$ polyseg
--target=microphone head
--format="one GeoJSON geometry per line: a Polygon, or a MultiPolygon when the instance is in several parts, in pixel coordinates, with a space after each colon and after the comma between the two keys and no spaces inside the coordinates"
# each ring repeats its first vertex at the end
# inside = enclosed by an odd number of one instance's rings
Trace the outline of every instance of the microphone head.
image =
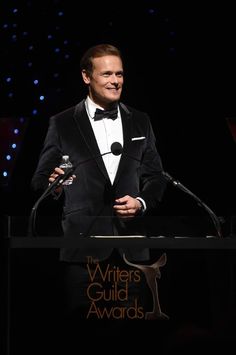
{"type": "Polygon", "coordinates": [[[123,149],[122,145],[118,142],[114,142],[113,144],[112,142],[111,149],[112,154],[113,154],[117,156],[121,154],[123,150],[123,149]]]}

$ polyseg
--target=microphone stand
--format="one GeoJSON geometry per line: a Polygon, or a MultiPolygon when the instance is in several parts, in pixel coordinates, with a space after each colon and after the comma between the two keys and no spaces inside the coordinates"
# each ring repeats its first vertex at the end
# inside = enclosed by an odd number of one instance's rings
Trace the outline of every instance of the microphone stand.
{"type": "Polygon", "coordinates": [[[163,172],[163,176],[165,177],[167,181],[171,182],[173,185],[189,195],[197,201],[198,205],[199,205],[205,209],[210,216],[212,220],[217,232],[217,236],[221,238],[223,237],[221,226],[221,222],[220,220],[215,214],[204,202],[177,180],[176,180],[166,172],[163,172]]]}
{"type": "Polygon", "coordinates": [[[30,237],[34,237],[37,235],[35,231],[35,225],[37,209],[40,203],[56,189],[56,188],[61,186],[65,180],[71,176],[74,170],[74,168],[69,168],[65,173],[58,176],[47,188],[42,195],[41,195],[32,208],[29,220],[28,236],[30,237]]]}

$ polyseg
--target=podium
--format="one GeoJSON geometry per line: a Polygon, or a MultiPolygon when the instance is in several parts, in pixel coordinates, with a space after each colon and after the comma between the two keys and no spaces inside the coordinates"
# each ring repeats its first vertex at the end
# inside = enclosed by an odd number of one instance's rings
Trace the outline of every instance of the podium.
{"type": "Polygon", "coordinates": [[[176,237],[170,238],[161,236],[147,237],[141,239],[135,236],[117,237],[101,236],[94,236],[90,237],[86,240],[82,240],[76,237],[58,237],[43,236],[39,237],[35,237],[31,238],[27,237],[13,237],[6,241],[10,249],[55,249],[59,249],[65,247],[71,248],[88,247],[103,248],[104,246],[108,247],[117,248],[122,247],[129,248],[134,246],[134,241],[136,247],[166,250],[226,250],[236,250],[236,238],[227,237],[223,239],[219,239],[218,237],[210,236],[205,238],[187,237],[176,237]]]}
{"type": "MultiPolygon", "coordinates": [[[[210,348],[219,346],[219,342],[225,345],[235,343],[235,333],[231,327],[236,319],[236,285],[235,274],[236,238],[226,237],[221,239],[211,235],[203,237],[194,237],[183,235],[171,236],[154,235],[149,237],[137,236],[124,236],[120,238],[111,236],[92,236],[82,240],[76,236],[68,238],[60,235],[48,235],[29,238],[24,233],[25,228],[18,234],[19,227],[10,229],[10,233],[5,237],[5,247],[7,259],[7,287],[8,299],[6,321],[7,325],[6,338],[7,355],[14,355],[20,351],[37,354],[36,348],[32,351],[32,344],[26,349],[30,339],[34,339],[34,344],[41,339],[45,347],[60,315],[60,309],[63,305],[62,289],[60,283],[63,272],[63,265],[59,260],[59,250],[63,247],[77,248],[82,247],[89,247],[102,248],[108,246],[114,248],[129,248],[133,246],[141,248],[149,248],[151,253],[151,262],[156,262],[164,252],[167,256],[167,262],[161,269],[161,277],[158,281],[159,299],[162,311],[170,318],[163,322],[159,320],[151,321],[144,321],[132,323],[137,332],[149,332],[165,345],[171,338],[172,349],[177,347],[176,335],[181,333],[182,341],[186,342],[191,331],[192,347],[196,339],[204,340],[210,348]]],[[[97,321],[94,330],[102,324],[97,321]]]]}

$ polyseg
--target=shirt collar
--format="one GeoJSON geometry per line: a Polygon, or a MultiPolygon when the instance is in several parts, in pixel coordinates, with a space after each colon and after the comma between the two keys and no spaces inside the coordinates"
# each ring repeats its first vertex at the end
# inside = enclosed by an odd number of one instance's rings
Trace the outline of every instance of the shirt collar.
{"type": "Polygon", "coordinates": [[[92,101],[88,95],[85,101],[85,104],[89,117],[92,118],[94,117],[95,112],[97,108],[102,109],[103,109],[103,108],[99,106],[92,101]]]}
{"type": "MultiPolygon", "coordinates": [[[[94,117],[96,109],[98,108],[102,110],[103,110],[105,109],[100,106],[96,104],[91,100],[89,96],[88,95],[85,101],[85,106],[88,114],[90,118],[90,119],[94,117]]],[[[119,109],[119,104],[118,107],[118,117],[120,116],[119,109]]]]}

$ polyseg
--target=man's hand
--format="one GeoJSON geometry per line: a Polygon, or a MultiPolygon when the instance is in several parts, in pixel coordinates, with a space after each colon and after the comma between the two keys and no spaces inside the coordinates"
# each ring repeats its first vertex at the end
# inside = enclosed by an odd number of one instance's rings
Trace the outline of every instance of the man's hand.
{"type": "Polygon", "coordinates": [[[61,168],[56,167],[52,173],[51,174],[49,178],[49,183],[53,183],[58,176],[65,173],[64,172],[61,168]]]}
{"type": "MultiPolygon", "coordinates": [[[[49,184],[53,183],[55,180],[59,175],[63,175],[64,173],[63,169],[62,169],[58,167],[56,167],[53,172],[50,176],[48,182],[49,180],[49,184]]],[[[73,175],[69,177],[68,180],[64,181],[62,185],[67,184],[66,182],[69,180],[71,181],[72,184],[73,180],[77,177],[74,175],[73,175]]],[[[62,190],[62,186],[60,186],[55,189],[56,194],[57,193],[60,193],[62,190]]]]}
{"type": "Polygon", "coordinates": [[[116,203],[113,207],[115,211],[117,216],[122,217],[128,218],[133,217],[138,214],[141,210],[142,209],[142,205],[140,201],[139,200],[128,195],[127,195],[123,197],[115,200],[115,204],[116,203]]]}

